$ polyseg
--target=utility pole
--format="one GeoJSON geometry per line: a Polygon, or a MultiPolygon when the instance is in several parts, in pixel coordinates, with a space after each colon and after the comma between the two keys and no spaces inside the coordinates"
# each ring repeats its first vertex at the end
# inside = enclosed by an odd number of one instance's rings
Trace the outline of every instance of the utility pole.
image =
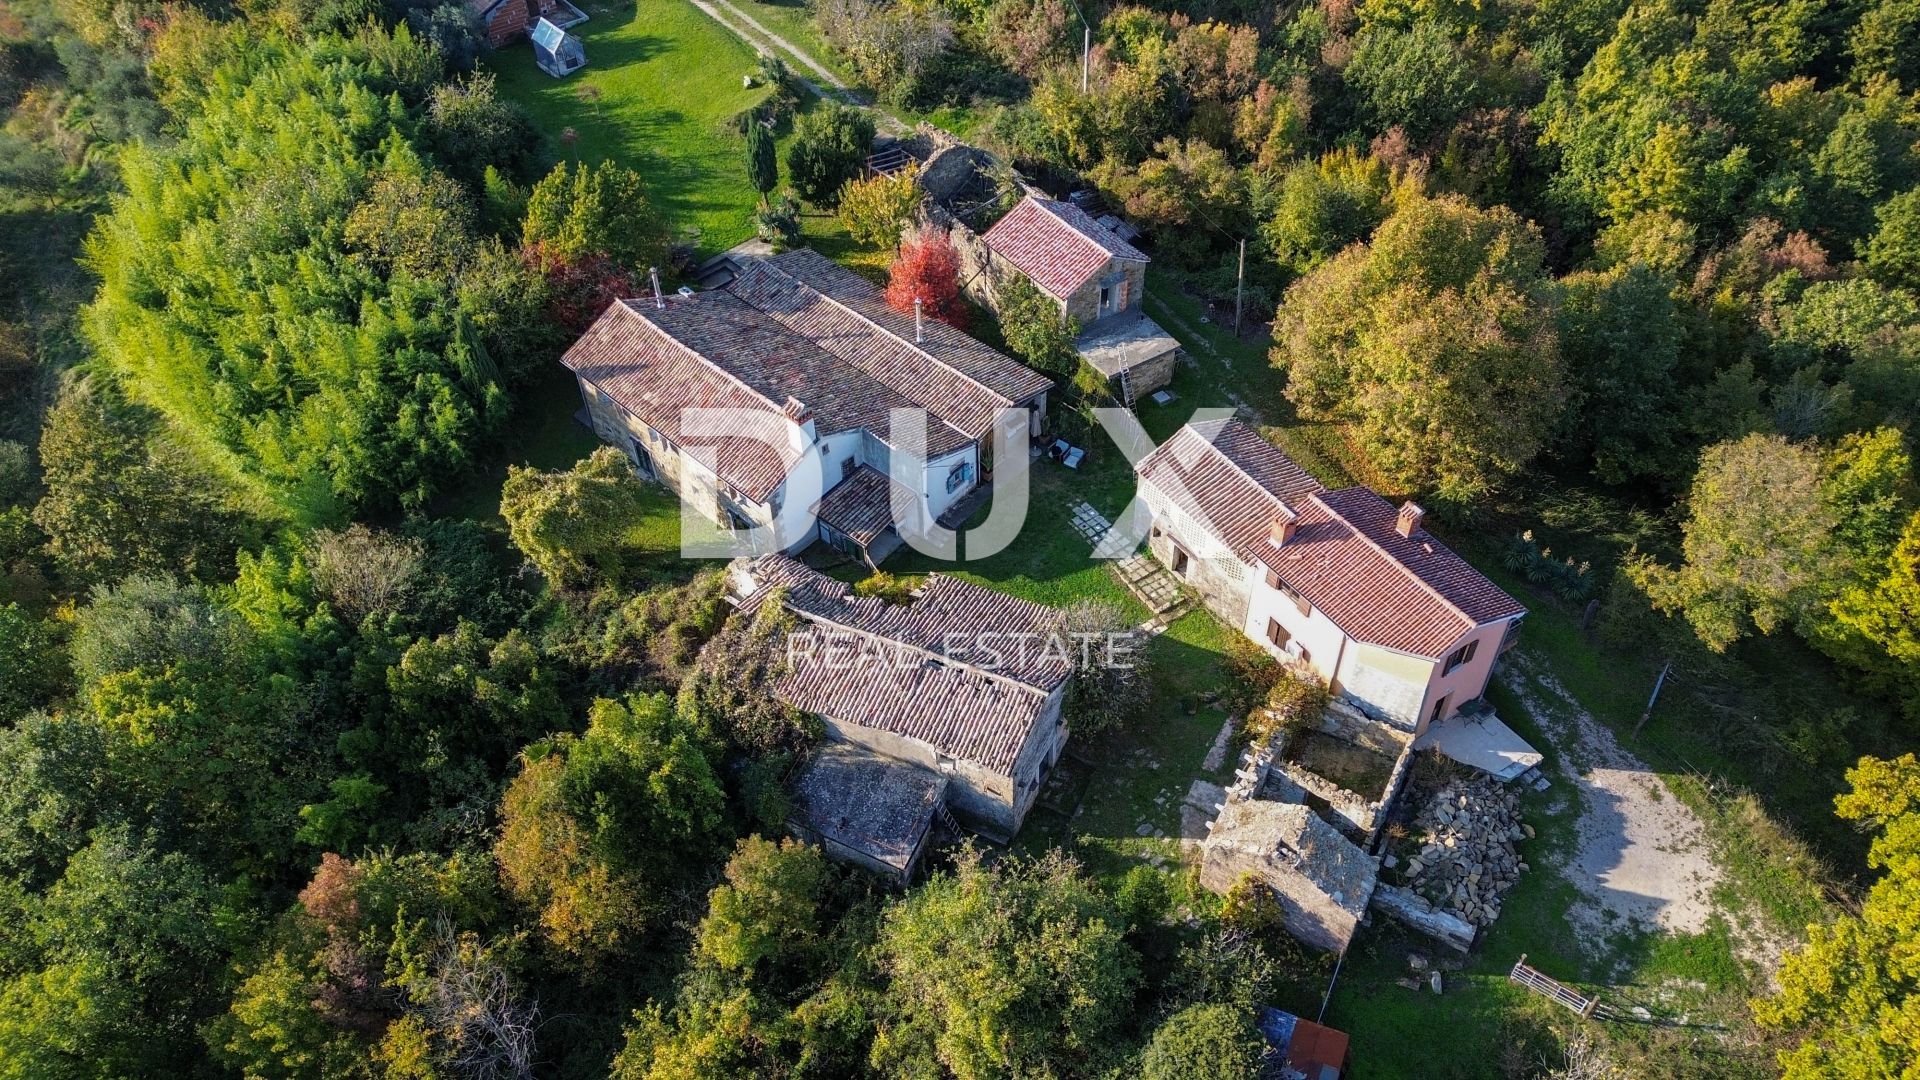
{"type": "Polygon", "coordinates": [[[1083,17],[1083,67],[1082,88],[1083,96],[1089,93],[1090,67],[1090,38],[1091,32],[1083,17]]]}
{"type": "Polygon", "coordinates": [[[1234,327],[1236,338],[1240,336],[1242,319],[1244,283],[1244,267],[1246,242],[1243,237],[1239,242],[1238,265],[1237,270],[1235,320],[1234,327]]]}
{"type": "Polygon", "coordinates": [[[1663,667],[1657,679],[1645,709],[1635,726],[1632,733],[1632,738],[1636,741],[1642,729],[1649,718],[1672,667],[1672,661],[1668,660],[1663,667]]]}

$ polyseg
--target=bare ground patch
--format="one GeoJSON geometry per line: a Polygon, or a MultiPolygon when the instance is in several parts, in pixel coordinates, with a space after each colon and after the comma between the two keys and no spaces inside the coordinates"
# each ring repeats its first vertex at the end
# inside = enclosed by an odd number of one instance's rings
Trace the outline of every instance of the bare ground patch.
{"type": "Polygon", "coordinates": [[[1560,868],[1582,898],[1567,917],[1585,947],[1602,948],[1622,930],[1696,935],[1707,930],[1715,915],[1724,915],[1715,902],[1715,892],[1724,879],[1704,820],[1673,794],[1649,766],[1620,745],[1612,731],[1588,712],[1537,658],[1522,648],[1511,655],[1515,676],[1508,685],[1556,745],[1561,780],[1575,785],[1581,799],[1576,849],[1560,868]]]}

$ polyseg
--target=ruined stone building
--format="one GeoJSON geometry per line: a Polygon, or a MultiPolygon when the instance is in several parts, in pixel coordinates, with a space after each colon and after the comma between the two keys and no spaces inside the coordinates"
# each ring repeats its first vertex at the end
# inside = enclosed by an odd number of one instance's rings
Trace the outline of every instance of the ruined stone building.
{"type": "Polygon", "coordinates": [[[943,812],[984,835],[1003,841],[1016,833],[1065,747],[1069,732],[1061,708],[1073,665],[1061,638],[1063,612],[937,573],[906,603],[854,595],[849,586],[782,554],[735,560],[729,571],[729,595],[744,613],[775,597],[799,624],[787,637],[784,672],[772,688],[777,699],[822,718],[832,745],[796,783],[797,833],[826,840],[830,851],[904,875],[913,861],[899,857],[925,837],[925,825],[943,812]],[[822,767],[835,770],[838,778],[818,775],[822,767]]]}

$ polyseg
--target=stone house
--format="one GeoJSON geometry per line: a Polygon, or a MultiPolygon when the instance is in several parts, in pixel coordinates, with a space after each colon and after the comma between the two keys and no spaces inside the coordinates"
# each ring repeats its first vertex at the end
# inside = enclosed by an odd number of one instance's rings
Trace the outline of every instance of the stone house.
{"type": "Polygon", "coordinates": [[[980,484],[990,459],[993,425],[1004,410],[1022,412],[1029,436],[1041,431],[1051,380],[959,331],[892,310],[870,283],[809,250],[741,261],[738,275],[722,290],[616,301],[561,357],[578,380],[588,420],[600,438],[628,453],[639,473],[662,483],[722,529],[765,528],[773,538],[761,548],[793,552],[818,538],[874,566],[901,543],[901,532],[936,520],[980,484]],[[682,426],[696,408],[738,409],[758,432],[707,434],[682,426]],[[892,414],[895,409],[925,410],[924,446],[893,445],[892,414]]]}
{"type": "Polygon", "coordinates": [[[1410,502],[1397,509],[1364,486],[1329,491],[1251,427],[1234,419],[1186,426],[1136,465],[1141,499],[1152,518],[1149,546],[1221,618],[1282,660],[1314,672],[1363,710],[1417,736],[1482,697],[1496,661],[1513,642],[1526,609],[1422,528],[1422,510],[1410,502]]]}
{"type": "Polygon", "coordinates": [[[1181,346],[1142,311],[1148,256],[1107,226],[1072,204],[1028,194],[980,238],[994,268],[1018,273],[1059,304],[1063,319],[1071,319],[1082,328],[1077,347],[1088,363],[1108,378],[1115,396],[1128,405],[1170,383],[1181,346]]]}
{"type": "MultiPolygon", "coordinates": [[[[782,554],[736,559],[729,568],[729,597],[742,612],[751,613],[773,596],[798,620],[786,643],[786,669],[772,687],[776,698],[823,719],[830,741],[853,744],[893,765],[942,779],[940,809],[992,839],[1005,840],[1017,832],[1064,749],[1069,733],[1062,709],[1072,667],[1062,634],[1063,612],[935,572],[907,604],[853,594],[850,587],[782,554]]],[[[833,820],[858,818],[848,812],[825,815],[833,820]]],[[[917,774],[901,780],[919,786],[917,774]]]]}
{"type": "Polygon", "coordinates": [[[1302,942],[1324,951],[1343,952],[1365,916],[1378,876],[1374,859],[1304,804],[1261,799],[1231,800],[1222,809],[1202,847],[1200,878],[1202,886],[1223,894],[1248,874],[1270,886],[1281,906],[1285,930],[1302,942]]]}

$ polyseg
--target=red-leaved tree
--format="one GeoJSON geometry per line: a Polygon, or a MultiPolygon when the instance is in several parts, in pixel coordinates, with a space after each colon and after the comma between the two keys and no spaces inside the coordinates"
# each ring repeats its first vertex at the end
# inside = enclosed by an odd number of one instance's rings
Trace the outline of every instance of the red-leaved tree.
{"type": "Polygon", "coordinates": [[[581,332],[615,300],[639,296],[642,290],[632,277],[604,254],[595,253],[571,259],[558,254],[548,245],[536,243],[522,247],[522,258],[547,278],[549,318],[573,333],[581,332]]]}
{"type": "Polygon", "coordinates": [[[923,230],[913,239],[903,244],[890,272],[890,281],[884,295],[889,305],[906,314],[912,314],[916,297],[922,301],[924,315],[964,331],[967,323],[967,308],[961,297],[958,278],[960,266],[958,254],[946,236],[936,230],[923,230]]]}

